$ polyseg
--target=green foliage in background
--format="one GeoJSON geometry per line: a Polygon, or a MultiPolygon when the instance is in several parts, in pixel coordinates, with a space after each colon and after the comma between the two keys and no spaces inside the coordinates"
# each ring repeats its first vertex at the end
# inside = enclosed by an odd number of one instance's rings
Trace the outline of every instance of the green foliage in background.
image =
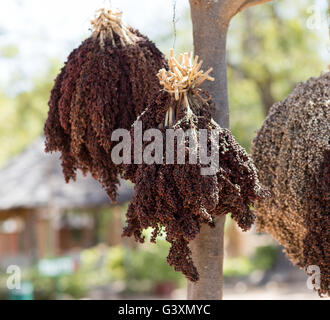
{"type": "Polygon", "coordinates": [[[144,245],[140,250],[127,251],[125,252],[124,265],[128,287],[127,288],[128,291],[149,291],[153,288],[154,284],[163,283],[172,283],[177,287],[184,284],[185,280],[181,273],[173,271],[175,270],[167,264],[166,260],[167,254],[168,256],[169,244],[163,240],[157,240],[157,245],[144,245]]]}
{"type": "MultiPolygon", "coordinates": [[[[166,262],[166,257],[168,253],[169,245],[163,238],[157,239],[157,246],[147,243],[135,249],[126,247],[122,245],[112,247],[108,247],[102,244],[92,248],[86,249],[81,252],[77,269],[74,273],[55,277],[44,276],[39,273],[36,267],[30,268],[25,270],[22,275],[22,281],[28,281],[33,284],[35,299],[60,299],[64,297],[70,297],[75,299],[79,299],[88,296],[89,290],[99,287],[119,285],[121,289],[119,293],[124,294],[130,293],[137,294],[154,292],[155,287],[159,284],[172,284],[174,288],[183,287],[187,281],[182,274],[173,270],[166,262]]],[[[272,246],[262,246],[257,248],[252,257],[240,257],[226,258],[224,262],[224,277],[238,277],[246,276],[257,270],[267,271],[275,264],[276,251],[276,247],[272,246]]],[[[9,292],[6,288],[6,282],[8,275],[0,271],[0,299],[8,299],[9,292]]],[[[145,236],[149,237],[149,231],[147,231],[145,236]]]]}
{"type": "Polygon", "coordinates": [[[285,98],[293,89],[297,82],[305,81],[312,76],[318,76],[326,67],[326,61],[321,60],[320,49],[323,35],[307,28],[307,20],[309,16],[307,8],[315,3],[311,0],[296,1],[292,7],[287,1],[279,0],[270,5],[259,6],[248,9],[236,16],[232,22],[228,38],[228,61],[229,97],[231,120],[231,129],[241,144],[249,150],[251,141],[255,135],[255,131],[260,127],[271,105],[285,98]]]}
{"type": "Polygon", "coordinates": [[[17,47],[17,46],[9,44],[1,48],[0,49],[0,57],[7,58],[13,58],[18,55],[19,51],[17,47]]]}
{"type": "Polygon", "coordinates": [[[277,254],[278,251],[276,246],[272,245],[268,245],[264,246],[261,246],[256,248],[255,252],[251,260],[255,270],[267,270],[273,267],[277,254]]]}
{"type": "MultiPolygon", "coordinates": [[[[47,104],[54,79],[59,71],[59,62],[50,62],[50,67],[46,72],[33,80],[33,87],[29,90],[21,92],[12,97],[0,91],[0,151],[0,166],[5,164],[10,158],[19,152],[35,139],[42,133],[44,122],[46,118],[48,110],[47,104]]],[[[10,85],[15,86],[15,81],[10,85]]]]}
{"type": "Polygon", "coordinates": [[[223,270],[224,277],[246,276],[257,270],[266,271],[270,269],[274,266],[276,258],[277,252],[276,246],[272,245],[268,245],[266,246],[261,246],[257,247],[251,258],[249,257],[241,256],[237,257],[233,257],[224,259],[224,263],[223,270]]]}

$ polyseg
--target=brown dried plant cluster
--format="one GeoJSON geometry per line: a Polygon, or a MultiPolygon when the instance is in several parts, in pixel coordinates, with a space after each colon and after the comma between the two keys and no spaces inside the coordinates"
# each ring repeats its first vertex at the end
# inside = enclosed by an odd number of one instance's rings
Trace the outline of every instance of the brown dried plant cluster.
{"type": "Polygon", "coordinates": [[[44,129],[46,140],[46,152],[60,151],[64,175],[66,180],[75,179],[76,171],[80,168],[84,173],[90,172],[94,178],[102,184],[111,199],[115,200],[117,193],[118,175],[121,169],[111,161],[111,151],[114,144],[111,140],[111,134],[117,128],[129,128],[136,118],[159,92],[161,88],[156,76],[160,68],[166,68],[167,63],[163,55],[148,38],[127,26],[121,20],[121,12],[101,9],[92,22],[94,33],[70,54],[67,61],[56,79],[51,93],[48,116],[44,129]]]}
{"type": "Polygon", "coordinates": [[[288,256],[292,262],[303,268],[313,265],[319,266],[321,273],[321,286],[318,291],[320,295],[329,294],[330,282],[330,180],[330,71],[317,78],[311,78],[307,82],[299,84],[291,94],[281,102],[273,105],[269,114],[254,140],[253,151],[253,157],[259,172],[261,183],[271,190],[272,197],[262,202],[256,201],[257,226],[259,230],[268,232],[283,245],[288,256]]]}
{"type": "MultiPolygon", "coordinates": [[[[160,70],[158,76],[165,89],[159,95],[138,118],[142,125],[142,129],[159,128],[163,133],[163,164],[154,164],[126,165],[124,177],[135,183],[135,193],[126,215],[127,224],[122,235],[129,236],[134,235],[137,241],[144,242],[143,229],[150,227],[154,229],[151,241],[155,242],[158,234],[166,231],[166,239],[171,245],[167,261],[177,271],[181,271],[190,281],[198,281],[199,275],[194,265],[188,243],[199,234],[202,222],[214,226],[214,216],[230,213],[244,231],[249,229],[256,218],[250,208],[256,199],[262,199],[267,196],[267,192],[260,186],[255,166],[246,152],[235,140],[229,130],[221,128],[211,118],[212,103],[207,93],[197,88],[205,79],[214,80],[209,76],[210,70],[205,73],[200,70],[202,62],[198,62],[198,57],[193,60],[191,55],[185,54],[181,56],[181,62],[176,61],[172,53],[169,62],[169,70],[160,70]],[[185,150],[185,164],[178,164],[176,152],[174,158],[174,164],[166,164],[166,128],[189,130],[194,130],[195,142],[198,146],[198,131],[205,128],[208,133],[208,151],[210,155],[212,143],[218,142],[220,155],[218,164],[218,171],[212,175],[201,175],[201,168],[206,165],[201,162],[198,150],[190,148],[189,139],[184,140],[185,150]],[[189,163],[190,152],[196,153],[197,159],[196,165],[189,163]],[[217,138],[211,135],[212,131],[219,134],[217,138]]],[[[148,143],[144,143],[143,149],[148,148],[148,143]]],[[[135,126],[133,126],[131,135],[133,138],[135,126]]],[[[131,146],[134,151],[134,139],[131,146]]]]}
{"type": "MultiPolygon", "coordinates": [[[[151,42],[137,31],[123,24],[120,12],[101,10],[92,22],[94,33],[71,53],[56,80],[51,93],[48,118],[45,125],[46,151],[60,151],[65,180],[75,179],[77,169],[88,172],[103,185],[110,198],[115,201],[119,175],[135,183],[135,193],[127,213],[127,224],[122,235],[133,236],[139,241],[144,242],[142,231],[150,227],[154,229],[151,241],[156,241],[157,235],[164,231],[171,246],[167,262],[192,281],[197,281],[199,276],[193,263],[188,243],[198,235],[202,222],[214,227],[214,216],[230,213],[244,231],[251,227],[255,218],[250,206],[256,201],[265,198],[268,194],[259,183],[255,166],[246,152],[235,140],[230,131],[219,127],[212,119],[213,104],[207,92],[202,91],[199,87],[205,80],[215,80],[209,75],[212,69],[205,72],[201,71],[202,62],[188,54],[182,55],[180,63],[172,53],[168,64],[163,56],[151,42]],[[118,128],[131,129],[134,138],[134,120],[142,121],[143,130],[157,128],[163,132],[163,164],[147,164],[115,165],[111,158],[111,151],[117,142],[111,141],[112,132],[118,128]],[[166,164],[166,133],[167,128],[192,130],[195,147],[191,149],[191,142],[188,137],[184,138],[184,165],[177,162],[178,152],[174,154],[174,164],[166,164]],[[200,129],[207,129],[208,156],[214,144],[218,145],[220,155],[217,165],[217,171],[212,175],[201,175],[201,169],[209,166],[202,163],[198,148],[200,129]],[[196,156],[196,164],[188,163],[192,153],[196,156]]],[[[143,151],[151,146],[144,142],[143,151]]],[[[134,151],[134,139],[132,145],[134,151]]]]}

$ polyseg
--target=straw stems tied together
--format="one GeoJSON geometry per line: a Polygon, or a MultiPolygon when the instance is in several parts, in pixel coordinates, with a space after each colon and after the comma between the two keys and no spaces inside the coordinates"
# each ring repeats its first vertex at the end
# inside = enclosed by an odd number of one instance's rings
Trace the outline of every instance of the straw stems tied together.
{"type": "Polygon", "coordinates": [[[114,46],[116,46],[113,34],[114,32],[118,35],[122,45],[124,46],[133,43],[139,38],[131,32],[129,28],[126,24],[122,22],[121,17],[122,19],[122,12],[116,9],[107,9],[103,8],[96,11],[95,17],[91,22],[96,36],[100,35],[100,41],[102,48],[104,45],[104,39],[106,35],[111,38],[114,46]]]}
{"type": "MultiPolygon", "coordinates": [[[[198,54],[193,58],[192,52],[180,54],[179,61],[175,58],[173,48],[170,52],[170,57],[168,61],[169,70],[161,69],[157,75],[161,85],[164,85],[164,90],[174,95],[175,99],[179,101],[179,105],[184,104],[184,107],[189,108],[189,104],[187,94],[195,95],[204,102],[208,102],[200,96],[197,91],[198,87],[206,80],[212,81],[216,80],[208,74],[212,73],[213,68],[209,68],[205,73],[201,68],[203,61],[198,61],[199,59],[198,54]]],[[[165,118],[165,126],[172,126],[175,119],[175,110],[170,106],[165,118]]]]}

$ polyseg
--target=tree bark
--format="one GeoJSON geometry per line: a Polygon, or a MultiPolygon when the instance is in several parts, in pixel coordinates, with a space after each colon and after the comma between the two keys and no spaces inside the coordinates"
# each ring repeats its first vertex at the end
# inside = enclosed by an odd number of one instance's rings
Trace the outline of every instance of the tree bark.
{"type": "MultiPolygon", "coordinates": [[[[209,67],[213,67],[214,82],[205,81],[202,87],[209,92],[216,106],[214,118],[222,127],[229,128],[229,114],[227,80],[226,55],[226,42],[228,26],[232,17],[245,8],[262,3],[266,2],[271,0],[190,0],[191,14],[193,27],[194,53],[200,57],[203,62],[203,66],[206,71],[209,67]]],[[[187,299],[204,299],[217,300],[222,299],[222,289],[223,283],[222,272],[224,248],[224,230],[225,216],[221,216],[216,219],[216,228],[210,228],[206,225],[202,226],[201,231],[198,237],[189,244],[192,251],[192,256],[200,275],[199,281],[195,283],[188,281],[187,294],[187,299]]]]}
{"type": "Polygon", "coordinates": [[[204,224],[201,228],[200,233],[197,238],[190,243],[190,247],[194,263],[199,273],[200,277],[199,282],[195,283],[188,280],[187,287],[187,298],[190,300],[222,300],[222,295],[223,279],[222,275],[223,265],[224,241],[224,233],[225,215],[224,215],[217,218],[215,228],[211,228],[207,225],[204,224]]]}

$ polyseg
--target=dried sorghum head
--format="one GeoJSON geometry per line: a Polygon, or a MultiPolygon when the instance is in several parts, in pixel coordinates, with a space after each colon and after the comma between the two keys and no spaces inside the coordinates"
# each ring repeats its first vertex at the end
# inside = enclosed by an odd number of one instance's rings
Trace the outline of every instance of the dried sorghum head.
{"type": "Polygon", "coordinates": [[[314,265],[320,268],[321,274],[320,287],[318,291],[320,295],[329,294],[330,280],[330,210],[330,71],[317,78],[310,78],[307,82],[298,84],[292,93],[281,102],[273,105],[262,127],[253,142],[253,157],[259,172],[261,183],[271,191],[272,197],[265,201],[256,203],[257,225],[259,231],[270,233],[285,249],[286,254],[292,262],[303,268],[314,265]]]}
{"type": "MultiPolygon", "coordinates": [[[[171,245],[167,261],[177,271],[181,271],[190,281],[197,281],[199,277],[198,271],[193,264],[189,243],[199,234],[202,222],[214,227],[215,216],[230,213],[243,230],[249,229],[253,223],[255,217],[250,207],[256,199],[263,199],[268,193],[260,186],[256,169],[251,159],[243,148],[237,143],[229,130],[221,128],[212,118],[211,114],[214,107],[207,92],[197,89],[201,79],[209,78],[208,73],[201,73],[199,77],[194,78],[194,74],[200,70],[196,68],[197,58],[194,63],[184,54],[181,65],[172,56],[169,60],[170,71],[161,70],[158,77],[165,88],[140,116],[137,120],[141,123],[143,131],[152,128],[161,129],[164,147],[166,143],[166,129],[170,128],[187,130],[192,128],[198,144],[198,132],[202,129],[207,129],[208,147],[210,153],[212,132],[218,132],[219,159],[217,164],[218,170],[212,175],[201,175],[201,169],[204,165],[196,149],[197,159],[196,165],[189,163],[189,142],[185,138],[185,164],[178,164],[176,152],[174,164],[166,164],[166,149],[163,149],[164,164],[149,164],[143,163],[139,165],[132,164],[125,167],[125,177],[135,183],[135,193],[126,216],[127,225],[124,230],[123,235],[128,236],[134,235],[137,241],[144,242],[142,230],[152,226],[154,230],[151,241],[155,241],[158,234],[165,230],[167,240],[171,245]],[[178,64],[181,68],[177,74],[173,71],[178,64]],[[195,73],[191,74],[191,68],[195,73]]],[[[142,145],[144,150],[150,142],[146,142],[142,145]]],[[[130,135],[134,136],[135,124],[130,135]]],[[[130,149],[134,150],[134,140],[130,149]]]]}
{"type": "Polygon", "coordinates": [[[66,180],[75,179],[76,171],[80,168],[84,173],[90,172],[94,178],[102,184],[111,199],[115,200],[117,194],[116,189],[120,168],[111,161],[111,149],[116,142],[111,141],[112,132],[118,128],[128,129],[136,118],[159,92],[160,86],[156,76],[159,69],[167,66],[164,56],[148,38],[124,24],[121,20],[121,13],[113,10],[105,11],[103,8],[92,22],[94,31],[92,35],[70,54],[67,61],[56,79],[50,96],[48,118],[45,124],[44,131],[46,139],[46,152],[60,151],[64,176],[66,180]]]}

